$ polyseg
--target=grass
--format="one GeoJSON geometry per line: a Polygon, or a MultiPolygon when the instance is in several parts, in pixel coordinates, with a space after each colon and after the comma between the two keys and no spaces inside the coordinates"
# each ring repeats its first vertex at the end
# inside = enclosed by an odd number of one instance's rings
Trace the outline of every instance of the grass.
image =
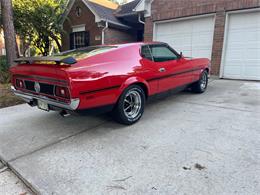
{"type": "Polygon", "coordinates": [[[23,101],[15,96],[13,94],[10,89],[11,86],[10,81],[10,77],[9,68],[7,64],[6,56],[0,56],[0,108],[2,108],[12,106],[23,103],[23,101]]]}
{"type": "Polygon", "coordinates": [[[13,94],[10,89],[11,85],[12,84],[0,84],[0,108],[1,108],[17,105],[25,102],[23,101],[19,98],[14,95],[13,94]]]}

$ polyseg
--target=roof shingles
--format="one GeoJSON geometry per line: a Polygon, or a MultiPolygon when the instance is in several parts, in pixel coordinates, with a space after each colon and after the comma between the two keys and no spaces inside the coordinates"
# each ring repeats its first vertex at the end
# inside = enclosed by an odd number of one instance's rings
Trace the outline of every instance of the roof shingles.
{"type": "Polygon", "coordinates": [[[116,10],[108,8],[98,4],[92,2],[87,0],[84,1],[91,7],[91,8],[101,19],[102,20],[110,22],[116,25],[118,25],[124,27],[128,27],[128,26],[122,23],[114,14],[114,11],[116,10]]]}
{"type": "Polygon", "coordinates": [[[132,1],[128,3],[124,4],[120,6],[119,7],[115,13],[117,17],[128,15],[135,14],[135,12],[133,11],[135,7],[139,4],[141,0],[135,0],[133,1],[132,1]]]}

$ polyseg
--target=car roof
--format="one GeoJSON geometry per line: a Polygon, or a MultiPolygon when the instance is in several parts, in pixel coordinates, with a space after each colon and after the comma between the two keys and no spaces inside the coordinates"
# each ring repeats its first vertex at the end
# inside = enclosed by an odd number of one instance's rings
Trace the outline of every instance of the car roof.
{"type": "Polygon", "coordinates": [[[158,42],[152,41],[150,42],[142,42],[128,43],[121,44],[109,45],[106,46],[115,46],[121,48],[131,46],[140,46],[145,45],[160,44],[167,44],[163,42],[158,42]]]}

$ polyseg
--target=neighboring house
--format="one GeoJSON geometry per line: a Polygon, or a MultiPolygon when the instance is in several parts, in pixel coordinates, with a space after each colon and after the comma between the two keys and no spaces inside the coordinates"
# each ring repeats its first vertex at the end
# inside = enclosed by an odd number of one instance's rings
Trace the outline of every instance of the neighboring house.
{"type": "Polygon", "coordinates": [[[64,19],[62,24],[64,32],[62,35],[62,46],[63,50],[72,49],[89,46],[103,44],[112,44],[132,42],[143,41],[144,25],[143,21],[145,12],[143,11],[133,11],[142,0],[135,0],[129,3],[120,6],[107,0],[71,0],[67,6],[67,10],[64,15],[64,19]]]}
{"type": "Polygon", "coordinates": [[[178,52],[182,51],[186,56],[197,57],[206,57],[212,59],[212,73],[218,75],[222,78],[255,80],[260,80],[260,0],[152,0],[151,17],[146,17],[145,31],[144,36],[146,41],[163,41],[168,43],[179,51],[178,52]]]}
{"type": "MultiPolygon", "coordinates": [[[[2,56],[6,55],[6,50],[5,45],[4,34],[3,30],[0,29],[0,56],[2,56]]],[[[22,52],[23,48],[23,47],[21,39],[18,37],[20,36],[16,36],[16,39],[18,50],[19,55],[22,56],[21,50],[22,52]]]]}
{"type": "Polygon", "coordinates": [[[4,39],[3,31],[1,29],[0,32],[0,56],[6,55],[6,53],[4,39]]]}

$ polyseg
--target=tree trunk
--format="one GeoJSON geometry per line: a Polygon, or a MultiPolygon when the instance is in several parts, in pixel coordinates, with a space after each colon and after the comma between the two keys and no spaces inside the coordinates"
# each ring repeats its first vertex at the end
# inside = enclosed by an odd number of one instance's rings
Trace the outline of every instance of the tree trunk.
{"type": "Polygon", "coordinates": [[[50,37],[56,42],[56,43],[58,47],[59,51],[60,53],[62,49],[62,47],[60,43],[58,38],[54,35],[50,37]]]}
{"type": "Polygon", "coordinates": [[[8,65],[10,65],[10,66],[14,65],[14,58],[15,60],[18,56],[17,48],[16,37],[14,28],[13,17],[12,4],[11,0],[1,0],[1,5],[2,15],[3,25],[5,44],[6,52],[8,65]]]}

